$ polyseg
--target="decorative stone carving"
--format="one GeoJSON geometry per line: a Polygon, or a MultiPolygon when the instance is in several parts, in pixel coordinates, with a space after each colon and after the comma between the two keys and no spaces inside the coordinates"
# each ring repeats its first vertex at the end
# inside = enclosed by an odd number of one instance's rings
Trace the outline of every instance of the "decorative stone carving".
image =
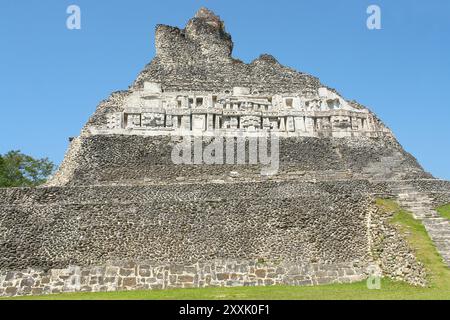
{"type": "Polygon", "coordinates": [[[106,125],[107,129],[117,129],[121,128],[122,118],[122,113],[112,113],[107,115],[107,123],[106,125]]]}
{"type": "Polygon", "coordinates": [[[256,116],[245,116],[241,117],[241,128],[243,129],[247,129],[251,131],[252,131],[256,129],[260,129],[261,127],[261,118],[256,116]]]}
{"type": "Polygon", "coordinates": [[[125,128],[129,128],[131,129],[141,127],[141,114],[125,114],[124,119],[125,124],[125,128]]]}
{"type": "Polygon", "coordinates": [[[157,128],[164,127],[165,125],[165,116],[164,114],[154,113],[142,113],[142,127],[147,128],[157,128]]]}
{"type": "MultiPolygon", "coordinates": [[[[230,79],[215,78],[223,72],[227,73],[228,67],[223,68],[203,79],[191,79],[191,75],[184,77],[167,78],[175,69],[165,69],[164,79],[152,77],[144,72],[126,95],[121,106],[122,113],[114,112],[106,115],[106,122],[92,128],[91,132],[107,134],[124,130],[124,134],[133,134],[134,128],[139,135],[180,135],[189,134],[200,135],[217,130],[228,135],[240,135],[257,131],[273,131],[282,136],[329,136],[333,137],[352,136],[377,136],[392,133],[381,122],[377,121],[365,107],[345,100],[337,92],[322,85],[316,79],[285,69],[277,72],[277,84],[265,83],[265,75],[282,67],[272,56],[263,55],[247,66],[253,71],[246,81],[236,82],[234,78],[243,76],[239,72],[230,79]],[[298,85],[284,79],[289,73],[298,85]],[[261,77],[255,79],[255,74],[261,77]]],[[[190,62],[208,56],[207,63],[227,64],[231,48],[228,36],[224,31],[224,26],[215,18],[210,17],[200,24],[198,18],[191,20],[183,31],[166,26],[158,26],[156,34],[157,55],[162,68],[174,64],[185,65],[185,59],[188,55],[190,62]],[[203,27],[212,28],[220,33],[215,35],[222,45],[216,46],[204,33],[203,27]],[[185,46],[186,41],[194,42],[197,46],[185,46]],[[182,50],[172,50],[174,44],[178,44],[182,50]],[[189,51],[195,47],[197,52],[189,51]]],[[[157,69],[150,68],[156,74],[157,69]]],[[[233,68],[239,65],[233,63],[233,68]]]]}

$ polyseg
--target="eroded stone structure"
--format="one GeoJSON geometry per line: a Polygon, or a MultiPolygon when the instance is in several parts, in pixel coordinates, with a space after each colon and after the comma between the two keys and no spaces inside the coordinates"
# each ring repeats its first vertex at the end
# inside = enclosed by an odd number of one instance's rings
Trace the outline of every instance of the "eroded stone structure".
{"type": "Polygon", "coordinates": [[[378,137],[391,133],[369,110],[356,103],[346,101],[335,91],[324,86],[314,77],[294,71],[279,64],[272,56],[263,55],[248,65],[233,58],[231,36],[226,33],[223,22],[208,9],[201,9],[184,29],[159,25],[156,30],[156,57],[148,67],[142,72],[130,90],[124,93],[116,111],[111,108],[99,109],[97,113],[103,117],[92,119],[87,129],[91,134],[197,135],[207,132],[223,133],[229,135],[251,132],[262,132],[275,133],[284,137],[298,136],[329,137],[353,137],[357,136],[378,137]]]}
{"type": "Polygon", "coordinates": [[[425,272],[405,241],[389,223],[389,215],[384,215],[374,204],[375,196],[398,197],[413,209],[418,218],[422,218],[434,240],[442,244],[438,248],[448,263],[445,227],[440,221],[437,231],[431,208],[450,201],[450,185],[427,174],[412,155],[405,152],[392,133],[368,108],[343,98],[337,91],[324,85],[316,78],[281,65],[272,56],[265,54],[248,64],[232,57],[233,43],[221,19],[207,9],[201,9],[183,29],[162,25],[156,27],[156,56],[144,69],[127,91],[117,92],[101,103],[78,137],[72,139],[66,156],[58,171],[45,187],[30,189],[0,189],[0,295],[44,294],[57,292],[156,289],[184,287],[290,284],[295,285],[310,285],[356,281],[367,278],[373,268],[394,279],[420,285],[425,283],[425,272]],[[204,164],[176,164],[171,157],[174,145],[185,136],[197,138],[275,136],[279,138],[279,170],[275,176],[261,176],[261,165],[248,163],[204,164]]]}
{"type": "Polygon", "coordinates": [[[126,98],[121,112],[108,113],[106,123],[88,130],[93,134],[130,134],[153,135],[197,135],[206,134],[243,135],[253,132],[276,134],[283,137],[308,136],[315,137],[354,137],[359,136],[376,137],[390,134],[389,130],[379,123],[367,109],[354,107],[337,94],[324,86],[316,91],[296,92],[274,95],[264,94],[246,87],[234,87],[222,92],[202,92],[192,91],[164,92],[160,83],[144,82],[144,88],[133,90],[126,98]]]}

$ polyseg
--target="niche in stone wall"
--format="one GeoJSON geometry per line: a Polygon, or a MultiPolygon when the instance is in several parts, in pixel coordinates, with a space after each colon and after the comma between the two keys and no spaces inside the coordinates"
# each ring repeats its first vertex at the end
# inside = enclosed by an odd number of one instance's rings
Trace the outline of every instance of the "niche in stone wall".
{"type": "Polygon", "coordinates": [[[293,108],[293,100],[292,98],[288,98],[286,99],[285,100],[285,104],[287,108],[293,108]]]}
{"type": "Polygon", "coordinates": [[[278,130],[279,127],[278,124],[279,123],[278,118],[269,118],[270,128],[272,130],[278,130]]]}
{"type": "Polygon", "coordinates": [[[124,124],[125,128],[131,128],[140,127],[141,125],[141,114],[139,114],[125,113],[124,118],[124,124]]]}
{"type": "Polygon", "coordinates": [[[198,108],[202,107],[204,103],[204,99],[202,97],[198,97],[197,99],[196,97],[196,107],[198,108]]]}

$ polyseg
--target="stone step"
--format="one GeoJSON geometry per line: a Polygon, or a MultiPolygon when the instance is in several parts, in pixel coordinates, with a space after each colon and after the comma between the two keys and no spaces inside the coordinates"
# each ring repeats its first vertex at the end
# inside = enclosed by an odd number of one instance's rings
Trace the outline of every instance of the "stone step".
{"type": "Polygon", "coordinates": [[[419,213],[426,214],[430,214],[434,216],[435,217],[440,217],[438,213],[435,211],[428,208],[408,208],[414,212],[419,213]]]}
{"type": "Polygon", "coordinates": [[[411,191],[405,190],[393,190],[395,191],[400,195],[398,196],[415,197],[428,198],[430,197],[426,194],[418,192],[411,191]]]}
{"type": "Polygon", "coordinates": [[[402,192],[400,192],[399,195],[401,197],[409,198],[414,199],[426,199],[430,200],[430,197],[428,195],[420,193],[402,192]]]}
{"type": "Polygon", "coordinates": [[[439,244],[438,245],[437,243],[436,248],[441,255],[443,256],[450,253],[450,248],[447,246],[443,246],[439,244]]]}
{"type": "Polygon", "coordinates": [[[448,224],[432,223],[427,222],[423,223],[425,227],[426,227],[433,230],[433,231],[446,232],[450,232],[450,227],[448,224]]]}
{"type": "Polygon", "coordinates": [[[433,206],[433,202],[429,201],[417,200],[399,199],[399,202],[411,205],[424,206],[433,206]]]}
{"type": "Polygon", "coordinates": [[[450,233],[448,233],[444,235],[439,235],[432,231],[429,231],[430,236],[435,243],[440,245],[441,246],[446,247],[450,249],[450,233]]]}
{"type": "Polygon", "coordinates": [[[439,220],[439,218],[424,218],[423,221],[424,224],[432,228],[439,228],[446,229],[450,229],[450,224],[449,226],[448,222],[439,220]]]}
{"type": "Polygon", "coordinates": [[[415,204],[432,205],[432,201],[431,200],[421,199],[414,198],[414,199],[403,198],[399,198],[399,202],[401,202],[415,204]]]}
{"type": "Polygon", "coordinates": [[[426,206],[431,206],[433,205],[432,201],[417,200],[399,199],[400,204],[401,203],[404,203],[409,205],[426,206]]]}
{"type": "Polygon", "coordinates": [[[403,206],[403,208],[409,211],[411,211],[415,213],[424,214],[430,214],[434,216],[438,217],[439,215],[431,210],[426,208],[421,208],[413,207],[403,206]]]}
{"type": "Polygon", "coordinates": [[[445,244],[443,245],[449,245],[450,247],[450,242],[447,241],[450,239],[450,234],[446,234],[448,235],[440,236],[435,236],[432,238],[437,240],[435,241],[439,241],[443,243],[445,244]]]}
{"type": "Polygon", "coordinates": [[[425,211],[435,211],[432,209],[428,206],[423,206],[422,204],[422,206],[407,204],[399,204],[402,206],[407,208],[414,209],[418,211],[420,210],[425,211]]]}
{"type": "Polygon", "coordinates": [[[420,217],[420,221],[421,219],[422,221],[426,219],[434,219],[436,216],[435,215],[430,213],[431,214],[417,213],[413,212],[414,215],[420,217]]]}
{"type": "Polygon", "coordinates": [[[400,185],[392,188],[392,190],[398,194],[398,199],[400,206],[411,212],[417,218],[421,220],[427,232],[435,245],[443,260],[450,267],[450,224],[448,220],[440,216],[433,208],[433,201],[430,197],[419,192],[413,187],[409,186],[400,185]]]}
{"type": "Polygon", "coordinates": [[[433,212],[427,212],[433,214],[433,217],[427,218],[425,220],[426,223],[432,223],[434,224],[439,223],[444,224],[448,224],[448,221],[447,221],[440,216],[436,211],[431,211],[433,212]]]}
{"type": "Polygon", "coordinates": [[[420,195],[406,194],[402,194],[404,195],[399,195],[400,200],[401,199],[416,200],[431,201],[432,199],[428,198],[430,197],[420,195]]]}
{"type": "Polygon", "coordinates": [[[430,227],[428,228],[443,230],[450,230],[450,227],[448,223],[446,222],[440,222],[439,220],[437,221],[428,221],[424,222],[424,225],[430,227]]]}
{"type": "Polygon", "coordinates": [[[426,222],[444,222],[449,224],[450,226],[450,221],[447,219],[440,216],[436,211],[432,210],[432,211],[436,213],[436,217],[434,218],[427,219],[426,222]]]}
{"type": "Polygon", "coordinates": [[[427,231],[434,233],[437,236],[450,236],[450,230],[449,232],[448,228],[441,228],[437,227],[437,228],[430,227],[426,227],[427,231]]]}
{"type": "Polygon", "coordinates": [[[428,232],[432,235],[432,238],[440,241],[446,241],[450,240],[450,235],[449,233],[443,234],[436,234],[436,233],[432,231],[428,232]]]}

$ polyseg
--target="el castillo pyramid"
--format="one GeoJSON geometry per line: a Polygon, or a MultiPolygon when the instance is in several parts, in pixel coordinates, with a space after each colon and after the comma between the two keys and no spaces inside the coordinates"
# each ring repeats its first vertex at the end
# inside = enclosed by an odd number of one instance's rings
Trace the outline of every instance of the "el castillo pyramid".
{"type": "Polygon", "coordinates": [[[272,56],[265,54],[248,64],[232,57],[233,41],[220,17],[202,7],[183,29],[164,25],[157,25],[155,34],[156,55],[127,90],[114,93],[99,105],[78,136],[72,140],[64,160],[55,176],[44,187],[0,189],[0,295],[44,294],[61,292],[180,288],[214,286],[311,285],[360,281],[375,273],[419,285],[426,284],[426,272],[406,242],[374,203],[377,197],[395,198],[422,221],[445,262],[450,265],[450,224],[433,209],[450,201],[450,182],[436,179],[422,168],[413,156],[405,151],[388,128],[366,106],[347,100],[312,76],[283,66],[272,56]],[[252,153],[251,144],[256,141],[260,150],[268,148],[272,161],[263,163],[261,153],[252,153]]]}

